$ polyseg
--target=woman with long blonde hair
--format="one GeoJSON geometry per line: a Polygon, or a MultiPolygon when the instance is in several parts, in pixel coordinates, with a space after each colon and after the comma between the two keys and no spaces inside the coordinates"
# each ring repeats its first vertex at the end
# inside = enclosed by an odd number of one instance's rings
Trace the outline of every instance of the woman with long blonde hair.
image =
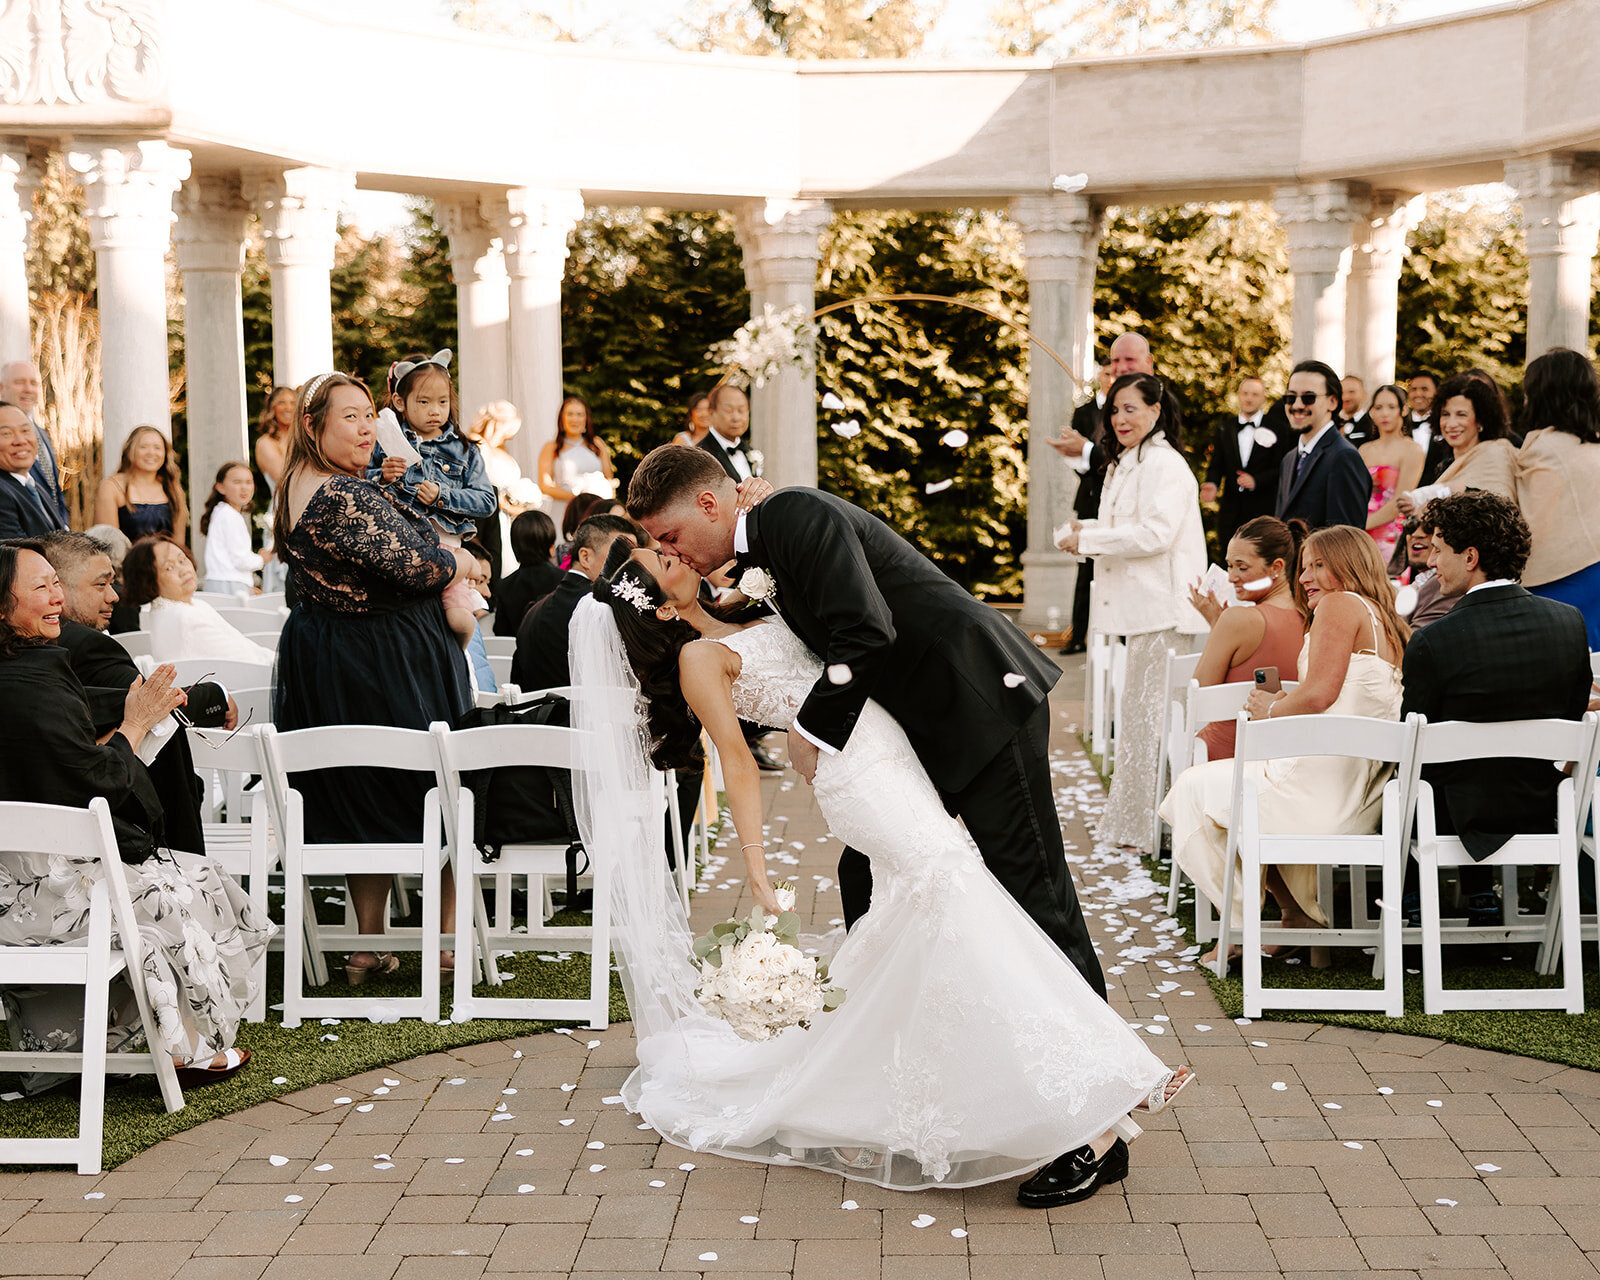
{"type": "MultiPolygon", "coordinates": [[[[1323,714],[1399,719],[1402,691],[1400,664],[1411,629],[1394,610],[1394,593],[1375,542],[1360,528],[1332,525],[1309,534],[1301,547],[1299,575],[1312,613],[1311,626],[1298,660],[1298,686],[1291,692],[1254,690],[1246,703],[1251,719],[1323,714]]],[[[1258,776],[1260,827],[1264,833],[1366,834],[1375,831],[1381,814],[1382,791],[1393,765],[1333,757],[1293,757],[1246,765],[1258,776]]],[[[1211,903],[1220,905],[1233,787],[1233,761],[1216,761],[1184,771],[1163,803],[1162,814],[1173,827],[1173,858],[1211,903]]],[[[1317,903],[1315,867],[1267,867],[1263,883],[1278,905],[1285,928],[1314,928],[1329,923],[1322,904],[1317,903]]],[[[1230,906],[1235,928],[1242,926],[1244,886],[1237,884],[1230,906]]],[[[1255,887],[1255,909],[1260,910],[1262,886],[1255,887]]],[[[1313,949],[1312,964],[1323,958],[1313,949]]]]}

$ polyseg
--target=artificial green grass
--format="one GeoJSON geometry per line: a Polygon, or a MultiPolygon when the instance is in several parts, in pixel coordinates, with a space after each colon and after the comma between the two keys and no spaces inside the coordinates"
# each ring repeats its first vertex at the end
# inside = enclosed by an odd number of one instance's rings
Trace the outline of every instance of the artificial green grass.
{"type": "MultiPolygon", "coordinates": [[[[279,1013],[270,1010],[265,1023],[241,1023],[236,1045],[253,1051],[252,1061],[233,1078],[187,1091],[182,1111],[166,1114],[151,1076],[107,1082],[103,1163],[108,1170],[171,1135],[274,1098],[437,1051],[553,1030],[571,1023],[481,1018],[460,1024],[436,1025],[409,1018],[385,1025],[354,1018],[326,1027],[316,1017],[291,1030],[282,1026],[279,1013]]],[[[475,986],[475,994],[514,998],[577,998],[588,992],[589,954],[574,951],[567,960],[544,961],[533,951],[520,952],[502,963],[514,976],[495,988],[475,986]]],[[[40,1096],[0,1104],[0,1137],[74,1136],[78,1122],[77,1089],[70,1084],[40,1096]]],[[[397,952],[402,967],[393,975],[370,978],[359,993],[379,999],[414,995],[421,989],[418,954],[397,952]]],[[[346,990],[342,956],[327,955],[331,983],[307,993],[334,995],[346,990]]],[[[610,1021],[626,1022],[629,1015],[617,975],[611,974],[610,1021]]],[[[281,952],[268,961],[269,1005],[282,1001],[281,952]]],[[[442,982],[441,1018],[449,1018],[451,1007],[450,977],[442,982]]],[[[587,916],[557,914],[552,924],[587,923],[587,916]]],[[[0,1093],[16,1089],[16,1077],[0,1076],[0,1093]]]]}
{"type": "MultiPolygon", "coordinates": [[[[1585,1013],[1573,1015],[1551,1010],[1452,1011],[1435,1015],[1422,1013],[1423,995],[1417,948],[1406,948],[1405,1014],[1397,1020],[1376,1012],[1267,1009],[1261,1020],[1307,1022],[1424,1037],[1592,1070],[1600,1070],[1600,977],[1592,950],[1586,949],[1584,960],[1585,1013]]],[[[1559,986],[1557,975],[1543,976],[1534,971],[1534,945],[1489,944],[1445,948],[1445,987],[1450,988],[1531,988],[1559,986]]],[[[1333,967],[1323,970],[1270,959],[1263,962],[1264,985],[1298,988],[1379,986],[1371,975],[1371,957],[1356,948],[1332,948],[1333,967]]],[[[1243,1016],[1243,985],[1235,967],[1224,979],[1199,966],[1228,1017],[1243,1016]]],[[[1197,943],[1192,900],[1177,913],[1191,945],[1197,943]]],[[[1146,857],[1145,867],[1159,884],[1169,883],[1169,863],[1146,857]]]]}

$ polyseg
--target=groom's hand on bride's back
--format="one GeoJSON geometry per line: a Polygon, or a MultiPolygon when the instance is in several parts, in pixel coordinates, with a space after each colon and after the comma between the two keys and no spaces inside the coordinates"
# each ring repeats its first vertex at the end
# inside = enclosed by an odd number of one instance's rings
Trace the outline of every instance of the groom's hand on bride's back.
{"type": "Polygon", "coordinates": [[[813,782],[819,758],[819,751],[816,745],[799,733],[792,729],[787,734],[790,764],[809,783],[813,782]]]}

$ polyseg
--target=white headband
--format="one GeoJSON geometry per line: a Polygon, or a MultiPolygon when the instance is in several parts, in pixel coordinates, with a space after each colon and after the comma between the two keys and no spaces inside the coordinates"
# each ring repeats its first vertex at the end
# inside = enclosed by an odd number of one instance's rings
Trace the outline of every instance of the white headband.
{"type": "Polygon", "coordinates": [[[450,349],[441,349],[425,360],[396,362],[391,369],[391,375],[396,385],[412,371],[425,366],[435,366],[447,372],[453,354],[450,349]]]}

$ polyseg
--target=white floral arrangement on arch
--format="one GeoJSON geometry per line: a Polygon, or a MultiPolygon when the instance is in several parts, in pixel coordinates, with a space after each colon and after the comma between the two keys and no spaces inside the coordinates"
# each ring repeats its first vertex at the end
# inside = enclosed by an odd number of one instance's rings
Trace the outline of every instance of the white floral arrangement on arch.
{"type": "Polygon", "coordinates": [[[774,918],[757,905],[746,920],[726,920],[694,940],[694,955],[702,979],[696,993],[701,1006],[727,1023],[744,1041],[767,1041],[791,1026],[809,1027],[811,1019],[842,1004],[847,993],[841,988],[829,986],[827,965],[802,952],[798,945],[800,919],[791,909],[796,898],[793,882],[783,881],[775,887],[782,912],[774,918]]]}
{"type": "Polygon", "coordinates": [[[766,303],[761,314],[740,326],[730,338],[712,345],[707,354],[708,358],[729,369],[728,381],[736,386],[758,388],[775,379],[784,368],[796,368],[807,374],[814,370],[818,330],[808,311],[799,304],[780,311],[766,303]]]}

